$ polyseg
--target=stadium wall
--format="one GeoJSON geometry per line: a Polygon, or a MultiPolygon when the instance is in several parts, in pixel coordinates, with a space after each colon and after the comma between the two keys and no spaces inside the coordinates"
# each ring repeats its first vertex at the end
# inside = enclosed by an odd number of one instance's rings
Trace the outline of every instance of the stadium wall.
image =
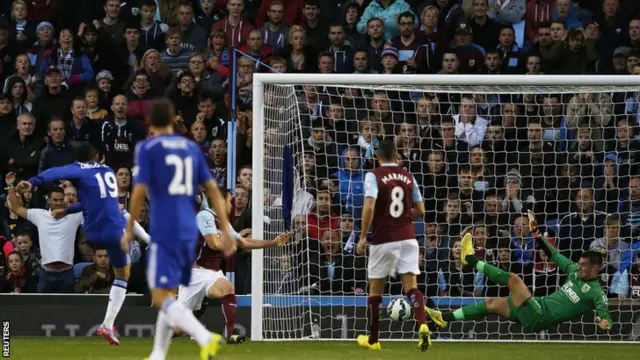
{"type": "MultiPolygon", "coordinates": [[[[54,336],[73,337],[94,336],[97,329],[103,319],[106,295],[21,295],[0,295],[0,320],[10,321],[12,336],[54,336]]],[[[611,341],[632,340],[640,338],[640,313],[631,311],[639,306],[638,301],[625,300],[610,302],[614,327],[610,334],[604,334],[598,331],[592,316],[583,318],[583,322],[566,323],[549,332],[540,334],[524,334],[519,325],[491,317],[480,323],[466,322],[454,323],[444,331],[440,331],[438,335],[444,338],[456,338],[460,340],[491,340],[499,338],[503,340],[594,340],[611,341]],[[456,337],[451,334],[463,334],[456,337]]],[[[278,325],[282,320],[281,309],[265,306],[263,327],[266,339],[303,338],[312,339],[318,336],[323,339],[347,340],[352,339],[366,327],[365,297],[288,297],[290,304],[289,311],[299,311],[309,313],[313,323],[301,326],[298,334],[282,333],[280,329],[287,328],[278,325]],[[319,325],[320,333],[315,333],[312,324],[319,325]]],[[[154,333],[157,310],[151,307],[149,297],[129,294],[116,323],[121,336],[151,337],[154,333]]],[[[401,340],[413,335],[413,322],[391,322],[384,315],[381,325],[381,338],[401,340]]],[[[250,335],[251,315],[251,300],[249,296],[238,296],[238,318],[236,329],[239,334],[250,335]]],[[[214,303],[207,308],[201,319],[212,331],[223,332],[224,320],[218,304],[214,303]]],[[[449,298],[436,298],[438,305],[451,304],[455,307],[479,299],[449,298]]],[[[265,303],[269,304],[269,297],[265,297],[265,303]]]]}

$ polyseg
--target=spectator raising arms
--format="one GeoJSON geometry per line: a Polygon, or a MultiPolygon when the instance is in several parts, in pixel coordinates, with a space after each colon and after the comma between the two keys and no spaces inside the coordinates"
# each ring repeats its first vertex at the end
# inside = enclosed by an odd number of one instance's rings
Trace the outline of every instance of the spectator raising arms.
{"type": "Polygon", "coordinates": [[[41,237],[39,242],[42,256],[42,264],[38,277],[38,292],[70,293],[74,292],[73,260],[74,256],[74,248],[77,231],[83,220],[82,213],[68,215],[60,220],[54,218],[53,211],[65,209],[63,189],[53,186],[49,191],[48,196],[50,211],[42,209],[25,209],[21,203],[15,190],[9,190],[7,199],[9,208],[19,216],[31,222],[36,226],[41,237]]]}

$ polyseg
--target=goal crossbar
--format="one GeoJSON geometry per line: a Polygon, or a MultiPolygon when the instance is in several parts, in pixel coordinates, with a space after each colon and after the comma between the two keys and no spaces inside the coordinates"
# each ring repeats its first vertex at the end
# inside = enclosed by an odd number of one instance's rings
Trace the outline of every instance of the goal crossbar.
{"type": "Polygon", "coordinates": [[[350,86],[355,85],[381,85],[398,86],[402,85],[423,86],[549,86],[636,86],[640,85],[640,81],[636,76],[620,75],[600,75],[596,77],[580,75],[502,75],[498,76],[490,75],[445,75],[441,74],[429,75],[396,75],[368,74],[364,76],[360,74],[292,74],[256,73],[253,78],[254,97],[264,84],[293,85],[300,85],[317,84],[350,86]]]}

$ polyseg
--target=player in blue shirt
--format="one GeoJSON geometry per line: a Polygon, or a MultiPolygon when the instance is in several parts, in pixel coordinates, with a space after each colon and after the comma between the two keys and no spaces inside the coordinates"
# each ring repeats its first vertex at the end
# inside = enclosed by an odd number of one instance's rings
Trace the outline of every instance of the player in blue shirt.
{"type": "Polygon", "coordinates": [[[98,330],[98,334],[102,336],[113,345],[119,345],[119,341],[116,337],[113,329],[115,320],[125,299],[130,273],[130,260],[128,253],[121,249],[120,241],[125,226],[125,222],[118,206],[118,190],[114,171],[109,167],[98,162],[98,152],[88,143],[84,143],[75,150],[76,162],[69,165],[51,168],[19,184],[18,187],[29,190],[33,187],[62,180],[69,180],[75,184],[80,202],[66,209],[64,214],[83,211],[83,230],[88,240],[95,245],[106,249],[114,269],[115,279],[110,291],[109,301],[103,323],[98,330]]]}
{"type": "MultiPolygon", "coordinates": [[[[174,133],[175,110],[169,100],[157,100],[151,106],[148,120],[153,137],[138,144],[135,151],[134,182],[129,211],[132,219],[137,218],[145,199],[149,198],[151,244],[148,259],[147,277],[154,305],[161,310],[158,316],[151,360],[162,359],[167,355],[160,349],[166,349],[171,338],[172,328],[180,328],[195,339],[201,347],[200,355],[202,360],[212,359],[219,349],[222,336],[208,331],[185,306],[176,300],[178,285],[189,285],[197,238],[196,211],[195,197],[199,186],[205,185],[210,203],[220,215],[220,223],[223,233],[221,241],[222,249],[228,256],[235,252],[236,245],[230,235],[230,226],[225,212],[224,201],[215,182],[212,178],[206,161],[198,145],[182,136],[174,133]]],[[[130,219],[122,239],[124,248],[133,238],[133,223],[130,219]]]]}

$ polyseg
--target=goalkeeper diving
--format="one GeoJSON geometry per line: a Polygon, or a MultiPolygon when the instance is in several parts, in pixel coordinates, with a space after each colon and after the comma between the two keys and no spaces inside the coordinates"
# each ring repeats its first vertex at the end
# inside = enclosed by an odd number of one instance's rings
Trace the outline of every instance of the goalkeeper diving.
{"type": "Polygon", "coordinates": [[[538,231],[534,214],[529,211],[529,228],[539,246],[567,277],[562,287],[551,295],[540,297],[534,297],[520,277],[479,260],[475,256],[472,236],[468,232],[462,239],[462,262],[472,266],[496,283],[507,286],[510,292],[509,297],[491,298],[453,311],[444,312],[428,308],[425,310],[437,326],[444,327],[451,321],[480,319],[490,314],[495,314],[519,324],[528,332],[539,332],[583,315],[595,309],[597,325],[603,330],[610,330],[612,321],[608,311],[608,303],[607,298],[601,287],[598,279],[603,257],[601,253],[591,250],[583,252],[577,264],[560,254],[557,249],[550,245],[545,236],[538,231]]]}

